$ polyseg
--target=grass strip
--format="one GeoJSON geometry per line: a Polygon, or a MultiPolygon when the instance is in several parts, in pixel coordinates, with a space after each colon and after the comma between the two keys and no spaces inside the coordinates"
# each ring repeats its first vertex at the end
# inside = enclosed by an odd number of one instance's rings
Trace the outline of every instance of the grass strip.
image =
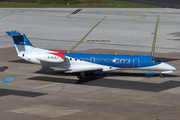
{"type": "Polygon", "coordinates": [[[75,4],[76,3],[69,3],[69,6],[67,1],[67,3],[53,3],[53,2],[48,4],[42,3],[44,4],[37,2],[38,3],[28,2],[0,2],[0,8],[80,8],[78,7],[85,8],[162,8],[162,6],[151,5],[147,4],[134,3],[130,2],[125,2],[110,0],[89,0],[91,1],[86,0],[86,3],[85,1],[79,2],[75,4]]]}

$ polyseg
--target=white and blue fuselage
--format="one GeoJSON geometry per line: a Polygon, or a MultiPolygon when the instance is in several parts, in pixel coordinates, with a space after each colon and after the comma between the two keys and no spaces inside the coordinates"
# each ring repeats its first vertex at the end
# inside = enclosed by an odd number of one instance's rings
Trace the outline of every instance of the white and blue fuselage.
{"type": "Polygon", "coordinates": [[[20,33],[16,31],[12,31],[8,32],[5,32],[9,34],[8,35],[12,36],[19,58],[20,57],[30,62],[31,62],[45,66],[59,67],[67,69],[69,69],[70,70],[65,72],[70,73],[75,73],[73,72],[80,73],[80,74],[82,78],[85,72],[104,71],[109,71],[113,70],[122,69],[127,70],[125,69],[140,70],[145,70],[150,71],[148,70],[155,71],[162,71],[162,73],[169,73],[176,69],[176,68],[166,63],[162,62],[156,58],[152,56],[131,55],[122,55],[102,54],[98,54],[78,53],[69,53],[63,50],[46,50],[38,48],[33,47],[32,45],[26,37],[25,35],[20,33]]]}

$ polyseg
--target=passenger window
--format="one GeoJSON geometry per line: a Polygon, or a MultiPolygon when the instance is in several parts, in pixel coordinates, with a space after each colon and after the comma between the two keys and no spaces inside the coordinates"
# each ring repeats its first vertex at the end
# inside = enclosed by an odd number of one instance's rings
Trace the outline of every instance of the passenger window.
{"type": "Polygon", "coordinates": [[[92,63],[94,60],[95,59],[91,59],[92,63]]]}
{"type": "Polygon", "coordinates": [[[102,62],[104,62],[104,59],[102,59],[102,62]]]}
{"type": "Polygon", "coordinates": [[[77,58],[75,58],[75,61],[77,61],[77,58]]]}
{"type": "Polygon", "coordinates": [[[80,61],[82,61],[82,58],[80,58],[80,61]]]}
{"type": "Polygon", "coordinates": [[[123,63],[124,63],[124,60],[120,61],[123,63]]]}
{"type": "Polygon", "coordinates": [[[86,58],[85,61],[88,61],[88,58],[86,58]]]}
{"type": "Polygon", "coordinates": [[[127,63],[130,61],[126,60],[126,64],[127,63]]]}
{"type": "Polygon", "coordinates": [[[72,60],[72,58],[69,59],[72,60]]]}
{"type": "Polygon", "coordinates": [[[107,61],[108,62],[110,62],[109,58],[107,61]]]}
{"type": "Polygon", "coordinates": [[[99,59],[95,60],[98,62],[99,62],[99,59]]]}

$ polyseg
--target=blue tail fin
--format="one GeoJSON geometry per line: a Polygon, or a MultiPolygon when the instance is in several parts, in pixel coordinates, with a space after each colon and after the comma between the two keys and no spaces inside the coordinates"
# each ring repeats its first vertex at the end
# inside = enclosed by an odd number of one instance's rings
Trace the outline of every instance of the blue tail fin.
{"type": "Polygon", "coordinates": [[[20,33],[15,30],[13,31],[6,31],[7,34],[12,37],[15,45],[26,45],[34,47],[32,45],[26,37],[25,35],[20,33]]]}
{"type": "Polygon", "coordinates": [[[15,30],[13,31],[6,31],[7,34],[12,37],[12,38],[14,42],[15,47],[18,54],[18,56],[25,53],[30,53],[34,52],[34,47],[33,46],[26,37],[25,35],[20,33],[15,30]]]}

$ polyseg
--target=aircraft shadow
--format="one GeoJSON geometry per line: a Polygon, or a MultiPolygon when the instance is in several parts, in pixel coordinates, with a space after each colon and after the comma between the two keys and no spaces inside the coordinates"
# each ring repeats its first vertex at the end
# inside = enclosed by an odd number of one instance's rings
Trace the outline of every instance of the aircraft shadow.
{"type": "MultiPolygon", "coordinates": [[[[100,78],[108,76],[132,76],[130,77],[134,76],[139,77],[137,76],[142,77],[147,77],[149,76],[144,76],[144,73],[138,73],[122,72],[116,72],[108,71],[110,72],[105,72],[102,74],[95,74],[89,75],[87,79],[96,79],[100,77],[100,78]]],[[[42,67],[39,71],[36,71],[35,73],[48,75],[61,76],[77,76],[77,73],[73,73],[69,74],[70,73],[65,73],[64,74],[65,70],[55,70],[49,67],[43,66],[42,67]]],[[[167,74],[162,74],[166,77],[177,77],[177,75],[167,74]]],[[[155,73],[154,76],[159,76],[159,74],[157,73],[155,73]]]]}
{"type": "Polygon", "coordinates": [[[167,62],[180,60],[180,59],[176,58],[167,58],[161,57],[157,57],[158,59],[164,62],[167,62]]]}
{"type": "MultiPolygon", "coordinates": [[[[74,84],[79,84],[93,86],[107,87],[112,88],[129,89],[134,90],[149,91],[154,92],[158,92],[173,88],[178,87],[180,86],[180,82],[171,80],[163,83],[157,84],[159,83],[151,83],[135,81],[131,81],[123,80],[125,78],[120,78],[119,80],[104,78],[108,76],[112,77],[121,76],[129,77],[127,76],[136,77],[148,77],[144,76],[144,73],[136,73],[118,72],[109,72],[102,74],[93,74],[92,76],[88,76],[86,79],[82,80],[75,79],[61,78],[61,76],[72,76],[76,77],[77,74],[70,74],[64,73],[64,70],[55,70],[49,67],[45,67],[43,66],[41,70],[34,72],[38,74],[44,74],[48,76],[43,76],[28,78],[28,80],[33,80],[44,81],[61,83],[74,84]]],[[[21,60],[9,61],[11,62],[15,62],[33,64],[28,62],[25,61],[25,60],[19,59],[21,60]]],[[[164,58],[159,58],[163,61],[171,61],[176,60],[178,59],[164,58]]],[[[20,92],[19,95],[26,95],[33,96],[33,93],[20,92]]],[[[177,75],[164,74],[165,77],[177,77],[177,75]]],[[[155,76],[160,76],[159,75],[159,74],[155,74],[155,76]]],[[[154,77],[154,79],[158,79],[155,77],[154,77]]],[[[3,93],[0,93],[0,97],[1,95],[3,93]]],[[[14,93],[18,93],[16,92],[11,92],[14,93]]],[[[35,94],[34,94],[35,96],[37,95],[35,94]]]]}
{"type": "Polygon", "coordinates": [[[8,61],[11,62],[19,63],[30,64],[35,64],[30,62],[29,62],[23,59],[17,59],[19,60],[8,61]]]}
{"type": "Polygon", "coordinates": [[[27,97],[36,97],[44,95],[46,95],[46,93],[32,92],[28,91],[14,90],[10,89],[6,89],[0,88],[0,97],[10,95],[22,96],[27,97]]]}
{"type": "MultiPolygon", "coordinates": [[[[180,82],[178,81],[174,81],[172,80],[161,83],[150,83],[139,81],[130,81],[124,80],[120,78],[118,81],[118,79],[114,79],[104,78],[107,76],[115,76],[113,77],[120,76],[128,76],[141,77],[145,74],[129,73],[118,73],[115,72],[111,73],[106,73],[101,75],[97,75],[89,76],[85,79],[83,80],[79,80],[64,78],[62,78],[58,77],[63,75],[62,73],[60,74],[56,77],[47,76],[43,76],[28,78],[28,80],[33,80],[44,81],[61,83],[74,84],[79,84],[91,86],[107,87],[112,88],[126,89],[135,90],[145,91],[158,92],[173,88],[178,87],[180,86],[180,82]]],[[[171,76],[172,77],[176,77],[172,75],[171,76]]],[[[155,76],[154,79],[157,79],[155,76]]],[[[171,77],[169,76],[167,76],[167,77],[171,77]]],[[[69,73],[68,75],[70,75],[69,73]]]]}

